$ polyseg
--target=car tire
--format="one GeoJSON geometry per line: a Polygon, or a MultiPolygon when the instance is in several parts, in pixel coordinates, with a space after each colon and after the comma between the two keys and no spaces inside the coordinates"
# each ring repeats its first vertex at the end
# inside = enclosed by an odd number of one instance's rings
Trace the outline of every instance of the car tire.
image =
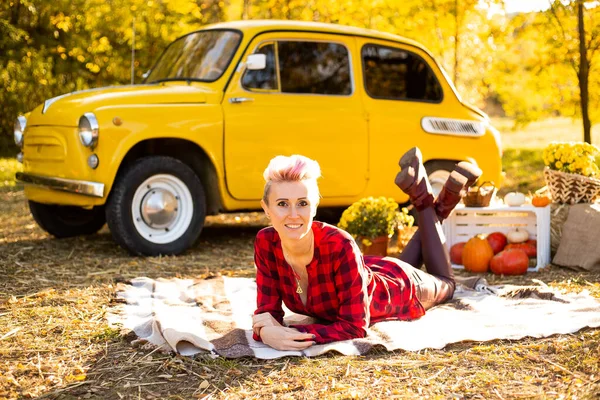
{"type": "Polygon", "coordinates": [[[31,214],[38,225],[45,231],[57,238],[65,238],[93,234],[100,230],[106,222],[105,218],[104,207],[100,206],[89,209],[73,206],[52,205],[29,201],[29,206],[31,214]]]}
{"type": "Polygon", "coordinates": [[[194,245],[202,230],[206,214],[206,202],[204,190],[200,179],[190,167],[177,159],[165,156],[152,156],[139,159],[129,166],[119,175],[110,195],[106,209],[106,219],[114,239],[119,245],[134,255],[153,256],[179,254],[194,245]]]}

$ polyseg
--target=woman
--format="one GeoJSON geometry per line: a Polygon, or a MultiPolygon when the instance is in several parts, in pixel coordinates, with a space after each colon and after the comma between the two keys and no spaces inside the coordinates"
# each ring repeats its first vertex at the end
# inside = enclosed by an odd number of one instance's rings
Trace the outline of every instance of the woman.
{"type": "Polygon", "coordinates": [[[257,269],[257,309],[253,318],[254,338],[278,350],[302,350],[315,344],[366,336],[368,327],[375,322],[392,319],[409,320],[421,317],[426,310],[451,298],[455,287],[454,279],[439,220],[446,218],[460,200],[462,190],[473,184],[482,171],[468,162],[460,162],[451,174],[438,198],[434,200],[418,148],[413,148],[403,155],[395,182],[408,195],[417,212],[420,227],[401,255],[400,260],[388,257],[362,256],[352,236],[339,228],[313,220],[320,197],[317,180],[320,176],[319,164],[303,156],[275,157],[264,172],[266,184],[261,205],[273,225],[258,232],[255,244],[255,262],[257,269]],[[314,317],[324,322],[307,325],[284,326],[282,302],[293,312],[314,317]],[[424,261],[427,272],[418,269],[424,261]]]}

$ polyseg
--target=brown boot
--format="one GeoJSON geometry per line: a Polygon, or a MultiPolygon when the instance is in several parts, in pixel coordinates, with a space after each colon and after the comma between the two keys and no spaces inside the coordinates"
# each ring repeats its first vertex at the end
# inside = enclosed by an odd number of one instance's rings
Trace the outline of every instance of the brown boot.
{"type": "Polygon", "coordinates": [[[401,170],[397,175],[395,181],[396,185],[410,197],[410,201],[415,207],[419,211],[432,206],[434,202],[431,186],[428,180],[426,172],[422,162],[422,155],[420,150],[416,146],[405,153],[401,158],[399,162],[401,170]]]}
{"type": "Polygon", "coordinates": [[[452,211],[460,201],[462,197],[462,190],[467,189],[473,185],[481,175],[482,171],[478,167],[471,163],[464,161],[457,164],[453,172],[451,173],[442,190],[435,201],[435,205],[436,213],[441,221],[447,218],[452,211]]]}

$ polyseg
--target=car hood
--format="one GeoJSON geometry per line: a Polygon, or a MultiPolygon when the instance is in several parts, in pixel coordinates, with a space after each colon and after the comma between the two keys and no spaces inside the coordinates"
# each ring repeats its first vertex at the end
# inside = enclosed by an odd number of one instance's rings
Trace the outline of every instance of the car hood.
{"type": "Polygon", "coordinates": [[[87,112],[93,112],[104,107],[125,107],[133,105],[166,104],[198,104],[218,101],[218,94],[213,90],[195,83],[189,84],[181,82],[166,82],[154,84],[107,87],[80,91],[69,93],[47,100],[33,111],[27,121],[28,125],[52,125],[77,126],[80,116],[87,112]]]}

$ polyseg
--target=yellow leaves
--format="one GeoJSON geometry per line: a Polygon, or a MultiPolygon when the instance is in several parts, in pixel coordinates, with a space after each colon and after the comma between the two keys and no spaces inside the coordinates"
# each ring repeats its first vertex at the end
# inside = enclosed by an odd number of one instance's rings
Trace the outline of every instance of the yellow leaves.
{"type": "Polygon", "coordinates": [[[78,382],[83,381],[86,379],[87,375],[85,374],[78,374],[76,375],[67,375],[65,379],[68,382],[78,382]]]}
{"type": "Polygon", "coordinates": [[[86,62],[86,68],[91,72],[96,73],[100,72],[100,68],[97,64],[88,62],[87,64],[86,62]]]}
{"type": "Polygon", "coordinates": [[[70,16],[65,16],[62,12],[50,17],[50,20],[51,24],[55,26],[58,30],[63,30],[61,31],[68,32],[73,26],[73,24],[70,16]]]}

